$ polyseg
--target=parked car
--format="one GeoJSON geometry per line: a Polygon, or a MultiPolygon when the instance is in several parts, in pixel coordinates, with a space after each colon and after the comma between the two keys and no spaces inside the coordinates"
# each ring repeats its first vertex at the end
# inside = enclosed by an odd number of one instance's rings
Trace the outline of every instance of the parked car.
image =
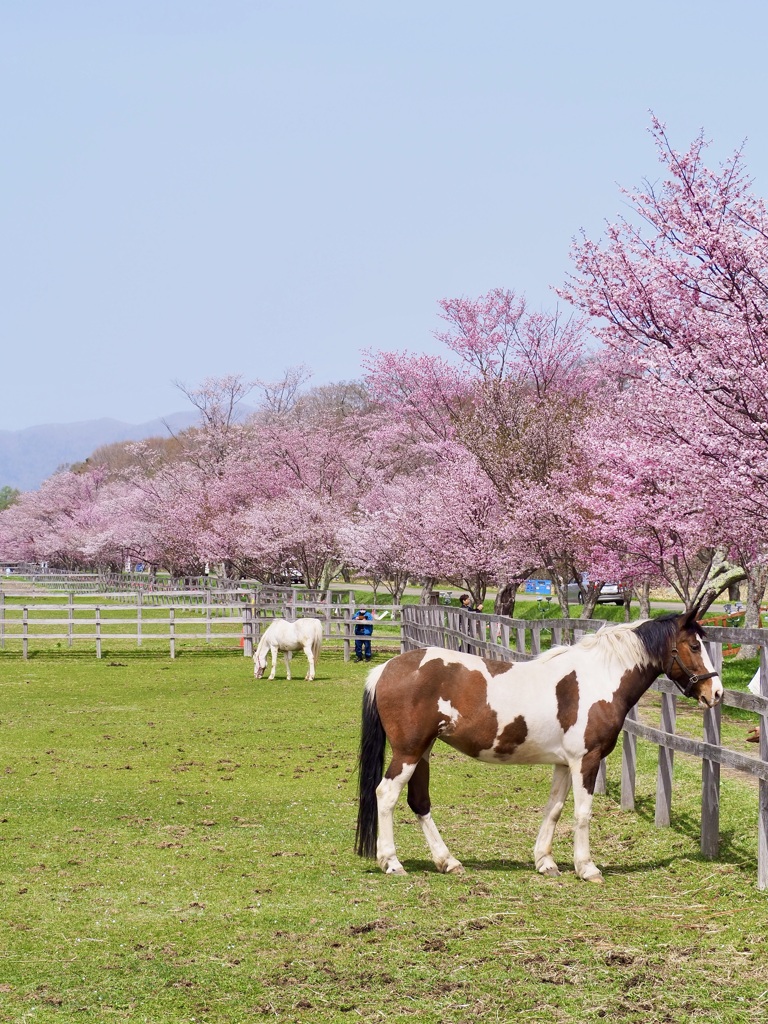
{"type": "MultiPolygon", "coordinates": [[[[597,604],[613,603],[617,605],[624,605],[626,590],[618,583],[609,582],[603,585],[597,599],[597,604]]],[[[568,584],[568,598],[570,603],[584,604],[584,585],[574,580],[568,584]]]]}
{"type": "Polygon", "coordinates": [[[295,586],[302,586],[304,582],[302,571],[295,567],[288,567],[280,573],[282,585],[295,586]]]}

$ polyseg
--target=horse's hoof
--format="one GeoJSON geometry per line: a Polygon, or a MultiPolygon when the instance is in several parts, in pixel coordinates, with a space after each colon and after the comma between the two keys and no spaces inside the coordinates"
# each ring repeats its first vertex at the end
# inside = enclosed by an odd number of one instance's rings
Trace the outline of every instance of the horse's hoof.
{"type": "Polygon", "coordinates": [[[596,873],[585,876],[583,876],[583,880],[593,883],[600,884],[604,884],[604,878],[601,872],[598,870],[596,873]]]}
{"type": "Polygon", "coordinates": [[[443,865],[439,866],[439,872],[447,874],[464,875],[464,867],[459,861],[454,858],[449,858],[443,865]]]}
{"type": "Polygon", "coordinates": [[[394,875],[403,876],[408,875],[406,871],[400,864],[396,867],[387,869],[386,872],[387,875],[394,875]]]}
{"type": "Polygon", "coordinates": [[[540,869],[539,873],[546,877],[558,877],[562,874],[555,865],[551,865],[540,869]]]}

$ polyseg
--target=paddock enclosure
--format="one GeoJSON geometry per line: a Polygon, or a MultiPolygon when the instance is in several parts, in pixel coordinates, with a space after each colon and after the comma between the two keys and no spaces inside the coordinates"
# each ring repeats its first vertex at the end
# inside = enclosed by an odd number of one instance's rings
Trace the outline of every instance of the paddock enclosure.
{"type": "MultiPolygon", "coordinates": [[[[54,576],[43,585],[61,587],[61,593],[13,600],[0,593],[0,655],[30,655],[80,649],[101,659],[132,647],[174,658],[183,651],[239,652],[249,659],[262,632],[273,618],[318,617],[322,623],[324,651],[339,653],[348,662],[354,639],[354,614],[359,606],[353,591],[311,592],[295,588],[264,587],[258,588],[194,587],[177,591],[164,586],[148,593],[142,586],[126,592],[85,593],[104,580],[96,577],[79,582],[54,576]]],[[[768,709],[768,629],[746,630],[730,627],[707,627],[709,653],[717,669],[721,669],[723,647],[749,642],[761,648],[762,696],[726,689],[722,705],[701,715],[700,739],[676,733],[677,710],[686,705],[670,682],[662,677],[653,686],[661,706],[658,726],[641,722],[634,708],[626,720],[621,741],[620,806],[628,811],[634,807],[638,738],[659,748],[654,818],[658,826],[668,825],[672,817],[674,753],[691,755],[701,762],[701,852],[707,858],[717,858],[720,847],[721,770],[737,771],[753,778],[758,786],[757,842],[759,887],[768,889],[768,743],[765,720],[768,709]],[[760,743],[749,754],[724,746],[721,734],[722,706],[760,715],[760,743]]],[[[602,628],[602,619],[512,619],[437,605],[364,605],[389,617],[375,622],[373,641],[378,660],[415,647],[434,645],[466,650],[502,661],[527,660],[555,644],[576,642],[585,632],[602,628]]],[[[603,764],[596,792],[605,792],[606,770],[603,764]]]]}
{"type": "MultiPolygon", "coordinates": [[[[550,1020],[570,1024],[611,1020],[673,1024],[757,1024],[765,1018],[768,903],[755,884],[756,782],[743,773],[724,773],[719,859],[704,858],[699,850],[700,762],[677,756],[670,828],[655,828],[656,746],[637,743],[635,814],[620,808],[620,751],[608,760],[607,795],[598,797],[593,821],[609,881],[600,889],[584,886],[572,873],[548,880],[530,869],[531,841],[549,790],[549,769],[490,769],[442,747],[436,780],[442,828],[463,851],[464,877],[441,876],[427,859],[418,827],[403,809],[401,848],[408,878],[390,879],[354,855],[355,770],[365,666],[344,662],[341,641],[323,652],[318,682],[255,683],[236,630],[218,647],[180,643],[174,660],[165,641],[136,648],[135,638],[93,656],[93,641],[32,644],[25,662],[19,641],[0,652],[0,749],[0,876],[2,881],[0,1021],[220,1024],[253,1021],[455,1024],[550,1020]]],[[[475,622],[455,642],[494,643],[496,623],[475,622]]],[[[527,623],[525,650],[552,642],[547,622],[527,623]]],[[[701,712],[679,700],[677,721],[701,726],[701,712]]],[[[723,736],[746,732],[723,713],[723,736]]]]}

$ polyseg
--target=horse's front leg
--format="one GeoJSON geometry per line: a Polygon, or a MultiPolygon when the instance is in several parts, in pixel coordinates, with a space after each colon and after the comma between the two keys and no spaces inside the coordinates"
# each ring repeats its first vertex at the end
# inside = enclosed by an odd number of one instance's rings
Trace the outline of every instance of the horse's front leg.
{"type": "Polygon", "coordinates": [[[309,644],[303,648],[308,661],[308,671],[305,677],[306,681],[313,681],[315,677],[315,667],[311,644],[309,644]]]}
{"type": "Polygon", "coordinates": [[[269,680],[274,680],[276,672],[276,666],[278,658],[278,649],[275,647],[270,647],[269,651],[271,655],[272,665],[271,672],[269,676],[269,680]]]}
{"type": "MultiPolygon", "coordinates": [[[[589,835],[596,772],[584,771],[585,760],[573,767],[572,772],[574,799],[574,865],[577,876],[587,881],[603,883],[603,875],[591,859],[589,835]]],[[[596,764],[599,768],[599,756],[596,764]]]]}
{"type": "Polygon", "coordinates": [[[286,679],[290,681],[292,677],[291,676],[291,665],[292,653],[288,651],[284,652],[284,657],[286,668],[286,679]]]}
{"type": "Polygon", "coordinates": [[[545,808],[542,822],[534,848],[534,858],[537,871],[548,876],[558,876],[560,872],[552,856],[552,846],[555,828],[561,815],[571,782],[571,774],[567,765],[555,765],[554,768],[549,800],[545,808]]]}

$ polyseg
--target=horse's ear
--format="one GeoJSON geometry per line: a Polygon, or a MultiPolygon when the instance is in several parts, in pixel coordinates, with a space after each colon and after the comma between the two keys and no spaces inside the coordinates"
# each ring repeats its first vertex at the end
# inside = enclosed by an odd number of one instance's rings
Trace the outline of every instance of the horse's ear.
{"type": "Polygon", "coordinates": [[[710,602],[707,601],[703,595],[699,600],[690,610],[684,618],[683,628],[694,628],[708,606],[710,602]]]}

